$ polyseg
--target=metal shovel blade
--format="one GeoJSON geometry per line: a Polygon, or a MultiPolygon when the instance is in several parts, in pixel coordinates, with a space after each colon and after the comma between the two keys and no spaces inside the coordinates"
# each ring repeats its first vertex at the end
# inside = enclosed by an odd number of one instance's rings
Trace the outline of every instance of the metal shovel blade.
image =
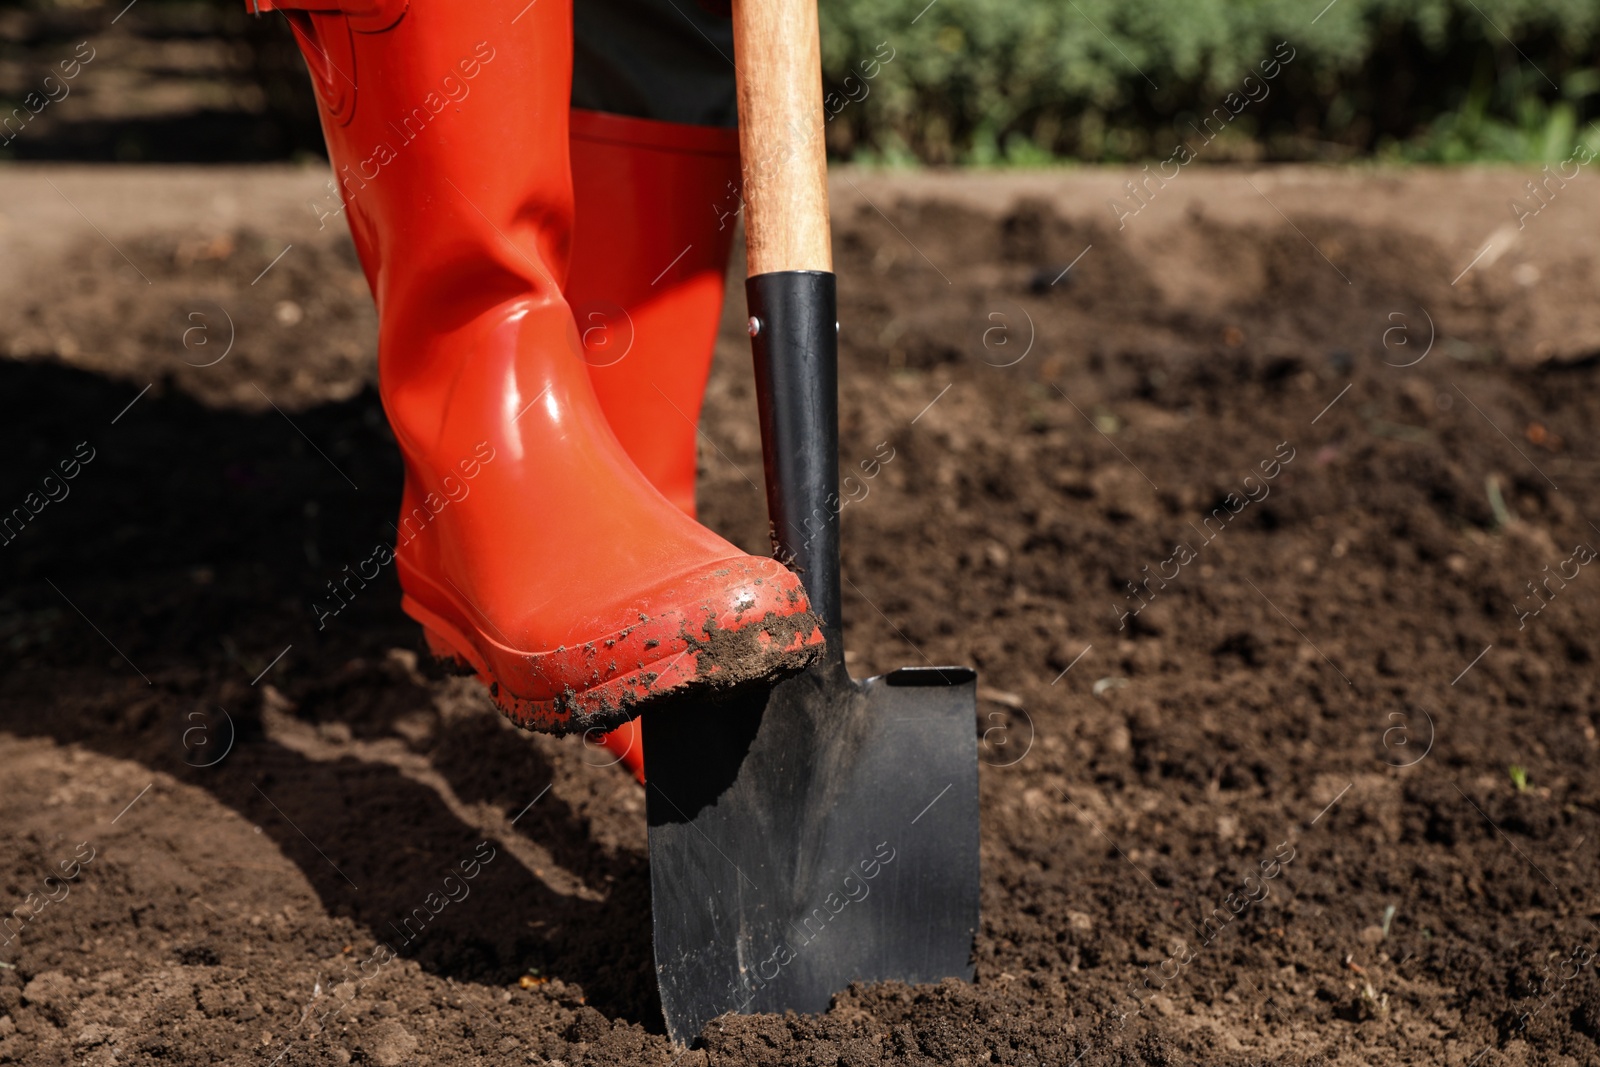
{"type": "Polygon", "coordinates": [[[765,691],[714,707],[643,716],[656,966],[664,1015],[673,1042],[690,1044],[710,1020],[725,1012],[820,1012],[852,981],[971,979],[979,905],[979,845],[975,673],[963,667],[909,668],[856,683],[834,655],[818,665],[765,691]]]}
{"type": "Polygon", "coordinates": [[[965,667],[903,669],[858,683],[844,669],[839,515],[836,280],[830,272],[799,270],[755,274],[746,282],[773,551],[799,575],[826,637],[824,659],[801,674],[715,705],[661,708],[643,715],[656,973],[669,1034],[677,1044],[691,1043],[710,1020],[726,1012],[821,1011],[852,981],[970,979],[979,901],[976,675],[965,667]]]}

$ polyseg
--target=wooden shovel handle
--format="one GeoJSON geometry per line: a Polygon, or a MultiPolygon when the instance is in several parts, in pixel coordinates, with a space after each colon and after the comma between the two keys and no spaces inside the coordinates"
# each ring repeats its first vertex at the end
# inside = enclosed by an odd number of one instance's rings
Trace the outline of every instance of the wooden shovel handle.
{"type": "Polygon", "coordinates": [[[832,271],[817,6],[816,0],[733,0],[732,5],[749,276],[795,270],[832,271]]]}

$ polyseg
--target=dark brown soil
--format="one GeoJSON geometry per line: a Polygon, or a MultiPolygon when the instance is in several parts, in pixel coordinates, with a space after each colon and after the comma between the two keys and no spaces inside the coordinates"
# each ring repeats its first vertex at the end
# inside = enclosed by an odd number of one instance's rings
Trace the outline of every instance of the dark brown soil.
{"type": "MultiPolygon", "coordinates": [[[[388,573],[318,631],[311,605],[329,581],[388,536],[401,473],[373,388],[373,319],[347,238],[309,225],[303,175],[187,174],[174,197],[240,195],[236,220],[111,208],[126,173],[56,175],[62,192],[107,230],[111,248],[27,171],[1,177],[13,270],[0,336],[0,507],[20,505],[64,459],[94,457],[0,554],[0,904],[0,1061],[32,1064],[987,1064],[1600,1064],[1596,632],[1600,578],[1586,571],[1600,516],[1600,345],[1584,330],[1600,272],[1563,234],[1594,233],[1600,208],[1574,199],[1536,241],[1457,276],[1498,216],[1459,234],[1394,224],[1397,202],[1424,214],[1481,197],[1447,175],[1349,177],[1298,195],[1253,177],[1284,211],[1231,217],[1220,178],[1119,232],[1099,197],[1075,211],[1005,193],[944,195],[930,179],[835,188],[844,331],[843,446],[860,498],[844,508],[848,641],[857,674],[928,661],[976,664],[981,683],[984,909],[975,985],[851,988],[825,1016],[723,1018],[681,1059],[663,1036],[652,976],[642,793],[604,751],[508,728],[471,681],[423,672],[388,573]],[[404,919],[465,869],[475,874],[425,927],[404,919]],[[272,206],[239,190],[300,183],[272,206]]],[[[703,519],[753,551],[766,539],[752,388],[736,306],[730,307],[705,422],[703,519]]]]}

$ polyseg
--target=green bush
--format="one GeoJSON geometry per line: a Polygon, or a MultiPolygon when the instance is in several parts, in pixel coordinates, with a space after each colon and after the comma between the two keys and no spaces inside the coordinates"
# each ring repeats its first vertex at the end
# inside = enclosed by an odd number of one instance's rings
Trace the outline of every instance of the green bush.
{"type": "Polygon", "coordinates": [[[1179,142],[1198,142],[1190,126],[1221,107],[1282,41],[1294,57],[1198,154],[1205,159],[1339,159],[1369,157],[1439,161],[1482,159],[1545,161],[1564,158],[1579,137],[1600,143],[1600,132],[1589,124],[1600,111],[1600,8],[1598,0],[1333,0],[1220,0],[884,0],[820,0],[825,77],[830,91],[829,145],[836,156],[890,162],[1025,163],[1060,158],[1107,162],[1167,158],[1179,142]]]}

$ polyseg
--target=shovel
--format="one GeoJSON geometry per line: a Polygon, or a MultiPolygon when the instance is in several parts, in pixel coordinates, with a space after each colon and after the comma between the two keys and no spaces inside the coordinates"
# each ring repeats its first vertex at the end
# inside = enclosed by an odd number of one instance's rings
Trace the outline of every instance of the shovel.
{"type": "Polygon", "coordinates": [[[668,1034],[680,1046],[693,1042],[711,1019],[728,1012],[821,1012],[850,982],[971,980],[979,904],[976,673],[965,667],[909,667],[863,681],[852,680],[844,665],[840,598],[836,287],[831,265],[815,0],[733,0],[749,270],[747,291],[774,553],[800,575],[827,639],[823,660],[799,675],[716,704],[665,709],[643,716],[655,961],[668,1034]]]}

